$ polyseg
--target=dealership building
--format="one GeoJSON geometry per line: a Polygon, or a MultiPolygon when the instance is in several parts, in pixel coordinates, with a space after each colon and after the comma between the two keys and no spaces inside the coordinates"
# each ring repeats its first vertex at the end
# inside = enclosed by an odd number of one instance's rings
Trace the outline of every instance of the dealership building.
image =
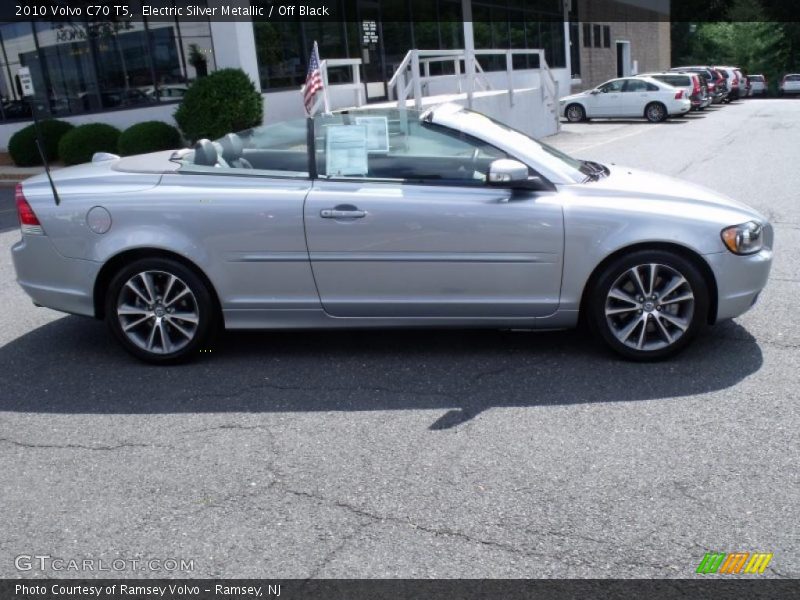
{"type": "MultiPolygon", "coordinates": [[[[172,115],[187,85],[217,69],[231,67],[243,69],[263,95],[266,122],[303,115],[304,110],[299,89],[305,79],[308,58],[313,42],[317,40],[332,109],[375,103],[405,101],[418,106],[446,99],[462,102],[536,135],[547,135],[557,130],[557,98],[596,85],[610,78],[670,67],[669,0],[397,0],[388,5],[374,0],[334,0],[328,3],[338,20],[271,20],[242,18],[235,20],[178,16],[114,22],[21,22],[0,24],[0,148],[6,148],[10,135],[31,121],[29,103],[22,98],[18,70],[26,66],[31,72],[38,104],[46,115],[75,123],[106,122],[121,128],[146,120],[173,121],[172,115]]],[[[197,0],[194,5],[252,8],[247,0],[197,0]]],[[[139,0],[127,4],[141,7],[139,0]]]]}

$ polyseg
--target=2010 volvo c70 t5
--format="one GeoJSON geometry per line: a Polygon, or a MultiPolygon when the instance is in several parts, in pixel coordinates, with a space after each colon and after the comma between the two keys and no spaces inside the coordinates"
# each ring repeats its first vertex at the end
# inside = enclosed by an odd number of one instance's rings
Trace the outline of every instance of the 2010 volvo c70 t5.
{"type": "Polygon", "coordinates": [[[200,139],[193,148],[124,158],[97,154],[93,162],[53,173],[59,205],[45,176],[32,177],[16,189],[22,239],[12,249],[18,282],[38,305],[106,320],[113,335],[135,356],[156,363],[174,362],[197,353],[217,326],[233,329],[271,329],[444,326],[549,329],[574,327],[582,315],[612,349],[633,360],[663,358],[681,349],[703,325],[742,314],[753,305],[767,281],[772,258],[773,231],[766,219],[752,208],[704,188],[659,175],[574,159],[478,113],[448,103],[427,111],[376,109],[341,113],[259,127],[214,141],[200,139]]]}

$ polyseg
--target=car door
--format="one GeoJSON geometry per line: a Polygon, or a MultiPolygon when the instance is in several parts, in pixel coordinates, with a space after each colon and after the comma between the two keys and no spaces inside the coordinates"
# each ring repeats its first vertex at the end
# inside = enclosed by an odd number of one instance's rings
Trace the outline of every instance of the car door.
{"type": "Polygon", "coordinates": [[[239,135],[229,134],[217,142],[199,141],[192,152],[180,153],[178,170],[164,175],[152,201],[157,202],[164,228],[153,227],[150,211],[142,210],[129,214],[131,230],[144,240],[146,235],[163,235],[163,231],[187,230],[192,234],[185,239],[175,238],[168,240],[171,247],[184,246],[186,255],[197,257],[202,268],[214,283],[228,327],[262,326],[267,319],[279,320],[289,310],[317,310],[321,308],[308,257],[303,218],[303,204],[312,186],[309,165],[306,118],[254,128],[239,135]]]}
{"type": "Polygon", "coordinates": [[[624,79],[617,79],[605,83],[598,87],[596,93],[591,94],[591,107],[589,117],[611,117],[624,116],[624,111],[622,105],[622,92],[624,85],[624,79]]]}
{"type": "Polygon", "coordinates": [[[656,91],[650,90],[655,87],[641,79],[631,78],[625,81],[622,94],[623,98],[622,103],[624,116],[629,117],[643,117],[645,106],[655,98],[656,91]]]}
{"type": "Polygon", "coordinates": [[[535,317],[551,314],[558,307],[563,253],[563,229],[561,207],[552,201],[554,192],[519,192],[485,185],[485,174],[491,161],[507,155],[488,144],[421,122],[409,111],[406,118],[396,111],[386,111],[365,127],[356,116],[340,115],[315,119],[315,140],[318,177],[305,203],[306,238],[315,281],[325,312],[338,317],[535,317]]]}

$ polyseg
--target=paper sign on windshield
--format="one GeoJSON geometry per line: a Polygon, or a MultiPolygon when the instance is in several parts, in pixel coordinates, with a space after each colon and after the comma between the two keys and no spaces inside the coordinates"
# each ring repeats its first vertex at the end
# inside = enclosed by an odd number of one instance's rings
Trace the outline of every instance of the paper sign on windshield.
{"type": "Polygon", "coordinates": [[[367,130],[367,148],[369,152],[380,153],[389,153],[388,119],[384,116],[371,116],[369,117],[356,117],[355,122],[366,126],[367,130]]]}
{"type": "Polygon", "coordinates": [[[356,125],[332,125],[327,128],[326,143],[326,176],[365,176],[368,171],[367,126],[358,124],[356,125]]]}

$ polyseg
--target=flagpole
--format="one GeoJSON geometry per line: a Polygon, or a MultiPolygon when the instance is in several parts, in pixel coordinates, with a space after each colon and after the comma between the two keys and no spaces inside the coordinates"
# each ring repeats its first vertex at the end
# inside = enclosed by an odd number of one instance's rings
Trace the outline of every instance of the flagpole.
{"type": "Polygon", "coordinates": [[[328,93],[328,88],[327,65],[323,71],[322,67],[322,63],[320,59],[317,41],[314,41],[313,50],[316,56],[317,62],[320,66],[321,74],[323,82],[323,98],[324,114],[331,114],[328,93]]]}

